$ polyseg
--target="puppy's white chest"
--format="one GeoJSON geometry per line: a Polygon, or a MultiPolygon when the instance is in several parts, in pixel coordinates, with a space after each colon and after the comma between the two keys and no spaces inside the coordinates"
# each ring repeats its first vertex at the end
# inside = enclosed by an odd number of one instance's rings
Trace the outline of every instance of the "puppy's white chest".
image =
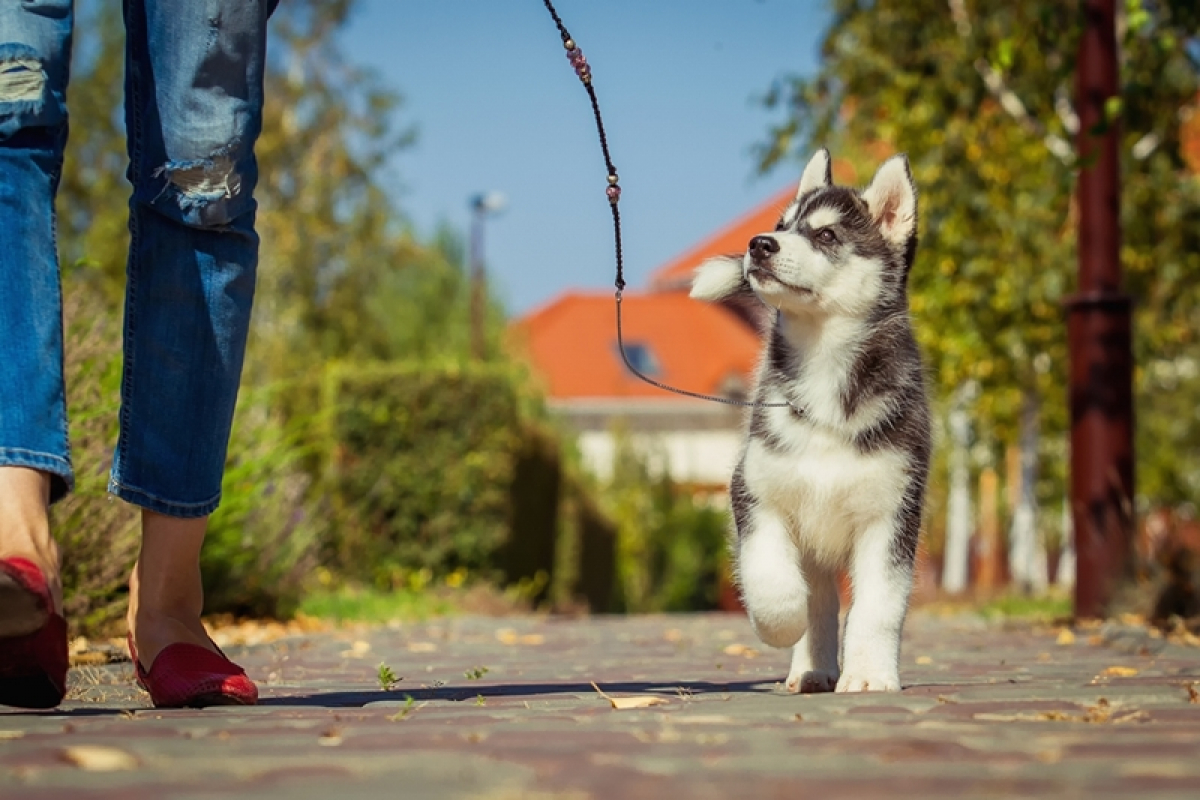
{"type": "Polygon", "coordinates": [[[774,511],[789,521],[799,546],[829,560],[841,561],[858,535],[869,526],[892,519],[902,501],[906,480],[905,456],[894,451],[863,454],[851,441],[803,422],[779,426],[779,448],[751,438],[746,454],[744,472],[748,488],[774,511]]]}

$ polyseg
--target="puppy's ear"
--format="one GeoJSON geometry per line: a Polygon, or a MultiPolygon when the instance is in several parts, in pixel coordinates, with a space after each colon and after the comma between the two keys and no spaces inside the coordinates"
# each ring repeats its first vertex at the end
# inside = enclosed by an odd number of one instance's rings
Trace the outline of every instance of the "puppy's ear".
{"type": "Polygon", "coordinates": [[[716,302],[740,294],[752,292],[745,279],[741,256],[722,256],[710,259],[701,264],[695,272],[689,297],[710,302],[716,302]]]}
{"type": "Polygon", "coordinates": [[[899,154],[891,158],[880,167],[869,186],[864,190],[863,195],[872,216],[887,241],[896,246],[903,246],[916,234],[917,222],[917,194],[906,156],[899,154]]]}
{"type": "Polygon", "coordinates": [[[827,149],[822,148],[813,155],[803,171],[796,197],[798,199],[813,190],[830,186],[832,182],[831,165],[831,158],[827,149]]]}

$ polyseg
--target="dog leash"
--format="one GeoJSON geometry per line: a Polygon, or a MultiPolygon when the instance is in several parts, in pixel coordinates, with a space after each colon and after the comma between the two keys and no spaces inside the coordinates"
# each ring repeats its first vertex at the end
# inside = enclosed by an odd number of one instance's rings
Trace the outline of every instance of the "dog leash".
{"type": "Polygon", "coordinates": [[[607,172],[606,195],[610,206],[613,223],[616,271],[615,284],[616,327],[619,352],[626,368],[639,379],[659,389],[689,397],[733,406],[769,408],[789,408],[798,415],[802,415],[801,411],[790,402],[766,403],[712,395],[674,387],[656,380],[640,372],[630,360],[624,347],[622,321],[622,303],[624,291],[622,233],[619,206],[622,191],[619,182],[619,176],[612,160],[599,104],[593,83],[591,66],[582,51],[567,30],[551,0],[542,0],[558,30],[569,61],[588,95],[607,172]]]}

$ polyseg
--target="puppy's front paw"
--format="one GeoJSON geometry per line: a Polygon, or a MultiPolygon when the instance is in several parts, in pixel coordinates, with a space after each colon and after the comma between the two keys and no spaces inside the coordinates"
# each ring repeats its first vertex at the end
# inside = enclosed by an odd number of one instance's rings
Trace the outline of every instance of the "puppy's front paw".
{"type": "Polygon", "coordinates": [[[838,682],[838,676],[836,672],[830,672],[815,670],[808,670],[801,672],[794,671],[788,676],[785,686],[786,690],[791,693],[807,694],[833,692],[838,682]]]}
{"type": "Polygon", "coordinates": [[[880,671],[876,672],[866,671],[848,671],[837,681],[836,692],[861,692],[870,691],[899,692],[901,688],[898,674],[894,671],[880,671]]]}

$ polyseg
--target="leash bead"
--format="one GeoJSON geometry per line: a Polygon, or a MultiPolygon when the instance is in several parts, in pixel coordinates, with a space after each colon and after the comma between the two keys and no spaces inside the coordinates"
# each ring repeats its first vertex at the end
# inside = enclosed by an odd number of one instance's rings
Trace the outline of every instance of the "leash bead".
{"type": "Polygon", "coordinates": [[[618,182],[618,175],[615,173],[611,173],[613,174],[608,175],[608,184],[615,186],[618,182]]]}
{"type": "Polygon", "coordinates": [[[576,49],[576,45],[573,39],[567,37],[563,43],[566,50],[572,50],[576,49]]]}

